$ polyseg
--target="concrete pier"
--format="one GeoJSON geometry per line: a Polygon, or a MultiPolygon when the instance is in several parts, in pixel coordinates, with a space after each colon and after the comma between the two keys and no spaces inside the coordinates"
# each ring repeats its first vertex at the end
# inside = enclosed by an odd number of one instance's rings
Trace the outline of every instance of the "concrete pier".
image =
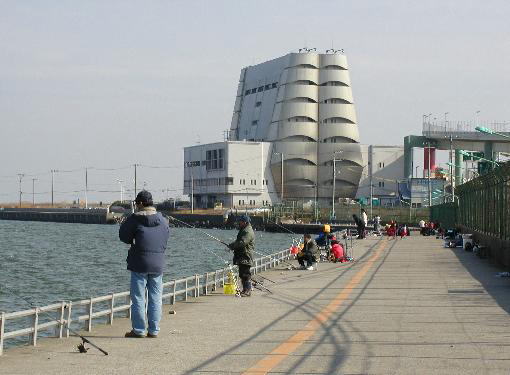
{"type": "Polygon", "coordinates": [[[355,263],[340,264],[320,263],[316,271],[287,270],[284,266],[261,274],[274,281],[264,283],[274,294],[255,290],[251,298],[237,298],[217,293],[169,307],[178,313],[171,316],[166,308],[162,321],[160,337],[156,339],[126,339],[122,336],[131,328],[128,319],[117,319],[114,326],[100,326],[87,336],[110,353],[107,357],[92,348],[85,355],[75,352],[79,339],[43,339],[35,347],[9,348],[0,359],[0,374],[52,374],[76,372],[82,374],[504,374],[510,373],[510,278],[498,278],[494,275],[501,270],[461,249],[442,248],[442,241],[429,237],[414,236],[400,240],[392,240],[371,238],[355,242],[355,263]]]}

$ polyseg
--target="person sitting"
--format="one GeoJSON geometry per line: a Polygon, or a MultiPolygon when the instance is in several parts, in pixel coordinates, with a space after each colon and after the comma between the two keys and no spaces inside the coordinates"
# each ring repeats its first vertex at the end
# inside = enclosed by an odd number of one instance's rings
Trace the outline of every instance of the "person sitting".
{"type": "Polygon", "coordinates": [[[297,255],[297,259],[302,269],[313,270],[313,263],[316,262],[316,256],[318,252],[318,248],[314,240],[312,240],[310,234],[304,234],[304,245],[302,251],[297,255]],[[304,265],[306,260],[306,266],[304,265]]]}
{"type": "Polygon", "coordinates": [[[344,250],[343,246],[340,244],[335,240],[334,239],[331,243],[331,255],[330,260],[333,262],[342,262],[342,263],[347,261],[344,250]]]}

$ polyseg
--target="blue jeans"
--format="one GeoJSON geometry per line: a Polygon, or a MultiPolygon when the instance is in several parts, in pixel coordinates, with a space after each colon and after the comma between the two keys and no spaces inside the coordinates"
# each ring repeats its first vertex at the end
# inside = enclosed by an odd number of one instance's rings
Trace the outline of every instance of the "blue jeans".
{"type": "Polygon", "coordinates": [[[130,289],[132,305],[131,308],[131,318],[133,331],[139,335],[144,335],[146,330],[145,317],[145,291],[148,290],[147,318],[148,320],[148,333],[157,335],[159,331],[159,323],[161,319],[162,311],[162,274],[157,274],[139,273],[131,271],[131,278],[130,289]]]}

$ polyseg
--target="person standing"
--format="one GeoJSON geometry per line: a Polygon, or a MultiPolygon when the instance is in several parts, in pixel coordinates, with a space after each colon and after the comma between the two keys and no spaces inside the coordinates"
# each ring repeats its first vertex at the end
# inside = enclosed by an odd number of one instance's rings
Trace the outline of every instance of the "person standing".
{"type": "Polygon", "coordinates": [[[380,230],[381,217],[378,215],[376,215],[374,219],[374,232],[378,234],[379,234],[380,230]]]}
{"type": "Polygon", "coordinates": [[[131,273],[130,289],[132,330],[126,333],[124,337],[135,338],[145,337],[146,328],[145,315],[145,293],[148,292],[147,310],[148,328],[147,337],[156,338],[160,329],[159,324],[162,313],[162,276],[165,264],[165,252],[169,235],[169,227],[168,222],[154,207],[151,193],[142,189],[135,198],[136,211],[119,227],[119,239],[123,242],[131,245],[127,258],[127,268],[131,273]]]}
{"type": "Polygon", "coordinates": [[[251,271],[250,269],[253,264],[253,254],[255,240],[255,236],[248,215],[242,215],[239,219],[239,231],[236,240],[227,246],[234,252],[233,260],[233,264],[238,266],[239,270],[239,277],[241,280],[243,287],[241,294],[242,297],[250,297],[252,288],[251,279],[251,271]]]}
{"type": "Polygon", "coordinates": [[[357,228],[358,236],[358,237],[356,238],[361,239],[365,238],[365,228],[364,221],[361,219],[355,214],[352,215],[354,221],[357,228]]]}
{"type": "Polygon", "coordinates": [[[366,211],[363,209],[361,209],[361,218],[363,222],[364,228],[363,238],[365,238],[366,234],[365,231],[367,227],[368,223],[368,217],[366,211]]]}

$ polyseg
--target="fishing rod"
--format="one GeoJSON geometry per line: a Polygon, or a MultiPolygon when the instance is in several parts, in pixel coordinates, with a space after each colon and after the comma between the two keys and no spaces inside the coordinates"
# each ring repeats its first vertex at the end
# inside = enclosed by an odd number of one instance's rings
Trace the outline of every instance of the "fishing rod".
{"type": "Polygon", "coordinates": [[[188,227],[193,228],[204,234],[214,240],[228,247],[230,245],[225,242],[214,236],[199,228],[195,226],[180,220],[172,216],[170,216],[164,215],[169,219],[175,221],[184,225],[188,227]]]}
{"type": "MultiPolygon", "coordinates": [[[[87,338],[83,336],[74,330],[67,326],[67,330],[73,334],[79,337],[83,342],[77,346],[80,353],[85,353],[89,350],[84,346],[85,342],[98,350],[105,355],[108,355],[108,352],[96,345],[87,338]]],[[[4,285],[2,287],[6,289],[29,305],[32,308],[36,309],[37,307],[31,302],[16,292],[12,289],[4,285]]],[[[56,321],[60,326],[64,327],[64,323],[58,319],[55,318],[48,313],[44,311],[39,310],[39,312],[48,317],[53,321],[56,321]]]]}

